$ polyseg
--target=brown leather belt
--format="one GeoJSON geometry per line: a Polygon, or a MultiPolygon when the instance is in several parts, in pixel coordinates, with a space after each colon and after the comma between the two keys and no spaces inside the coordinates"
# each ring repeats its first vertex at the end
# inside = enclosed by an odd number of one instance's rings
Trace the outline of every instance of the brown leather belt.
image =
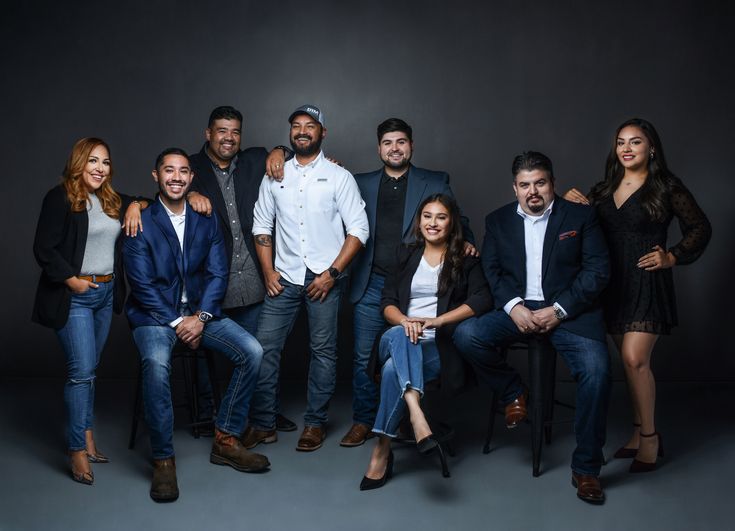
{"type": "Polygon", "coordinates": [[[114,274],[109,274],[107,275],[78,275],[78,278],[89,281],[95,283],[104,283],[111,282],[114,278],[114,274]]]}

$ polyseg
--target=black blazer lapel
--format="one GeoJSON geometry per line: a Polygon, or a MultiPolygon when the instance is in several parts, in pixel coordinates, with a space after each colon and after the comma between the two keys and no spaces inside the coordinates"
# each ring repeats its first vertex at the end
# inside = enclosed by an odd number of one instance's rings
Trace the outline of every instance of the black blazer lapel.
{"type": "Polygon", "coordinates": [[[205,191],[213,206],[213,210],[219,215],[222,221],[226,221],[228,216],[226,207],[219,183],[211,166],[211,162],[206,154],[206,145],[203,149],[207,161],[204,168],[200,169],[201,174],[195,174],[194,179],[200,179],[200,185],[205,191]]]}
{"type": "Polygon", "coordinates": [[[382,170],[378,170],[368,177],[369,181],[366,187],[367,196],[364,202],[369,223],[370,239],[374,241],[374,236],[376,228],[377,207],[380,184],[383,172],[382,170]]]}
{"type": "Polygon", "coordinates": [[[566,214],[566,210],[562,202],[555,196],[554,204],[549,219],[545,233],[542,260],[542,279],[546,277],[546,272],[550,263],[550,258],[558,238],[560,228],[566,214]]]}
{"type": "Polygon", "coordinates": [[[427,184],[425,177],[411,164],[407,177],[408,178],[403,221],[403,240],[407,241],[412,224],[414,218],[419,205],[424,195],[427,184]]]}
{"type": "Polygon", "coordinates": [[[153,220],[159,227],[163,235],[168,243],[182,279],[184,278],[183,260],[180,246],[178,238],[172,224],[166,211],[157,198],[151,207],[152,211],[151,216],[153,220]]]}

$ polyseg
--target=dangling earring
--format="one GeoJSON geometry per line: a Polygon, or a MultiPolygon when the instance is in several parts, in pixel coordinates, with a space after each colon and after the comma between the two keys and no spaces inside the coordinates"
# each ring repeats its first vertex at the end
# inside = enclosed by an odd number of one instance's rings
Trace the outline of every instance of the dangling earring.
{"type": "Polygon", "coordinates": [[[654,150],[650,150],[649,154],[649,158],[652,159],[654,158],[654,150]]]}

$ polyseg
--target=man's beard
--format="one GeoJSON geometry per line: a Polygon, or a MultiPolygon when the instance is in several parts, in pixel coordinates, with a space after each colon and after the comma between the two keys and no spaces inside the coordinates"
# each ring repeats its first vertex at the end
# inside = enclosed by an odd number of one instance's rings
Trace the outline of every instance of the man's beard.
{"type": "Polygon", "coordinates": [[[389,157],[385,157],[387,158],[382,160],[386,166],[395,170],[404,170],[408,168],[410,163],[410,158],[404,157],[402,161],[398,163],[391,161],[389,157]]]}
{"type": "Polygon", "coordinates": [[[298,136],[290,140],[291,145],[295,153],[296,154],[302,156],[310,156],[315,154],[319,152],[321,148],[322,140],[321,134],[317,138],[307,145],[303,146],[296,143],[296,139],[298,139],[298,136]]]}
{"type": "Polygon", "coordinates": [[[534,213],[539,213],[543,212],[546,206],[545,200],[543,198],[539,197],[540,200],[541,198],[541,202],[536,204],[531,205],[527,200],[527,203],[526,203],[530,211],[534,213]]]}

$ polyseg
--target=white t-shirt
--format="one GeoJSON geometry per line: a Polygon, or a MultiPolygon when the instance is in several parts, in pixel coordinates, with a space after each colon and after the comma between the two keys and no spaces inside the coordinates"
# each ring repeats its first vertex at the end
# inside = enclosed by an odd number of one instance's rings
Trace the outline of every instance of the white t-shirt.
{"type": "MultiPolygon", "coordinates": [[[[439,274],[443,264],[442,262],[433,267],[428,264],[422,255],[420,263],[412,279],[409,304],[407,312],[407,317],[429,317],[433,318],[437,316],[437,303],[438,299],[437,295],[439,274]]],[[[421,338],[423,340],[434,339],[436,330],[432,328],[430,329],[425,329],[421,338]]]]}

